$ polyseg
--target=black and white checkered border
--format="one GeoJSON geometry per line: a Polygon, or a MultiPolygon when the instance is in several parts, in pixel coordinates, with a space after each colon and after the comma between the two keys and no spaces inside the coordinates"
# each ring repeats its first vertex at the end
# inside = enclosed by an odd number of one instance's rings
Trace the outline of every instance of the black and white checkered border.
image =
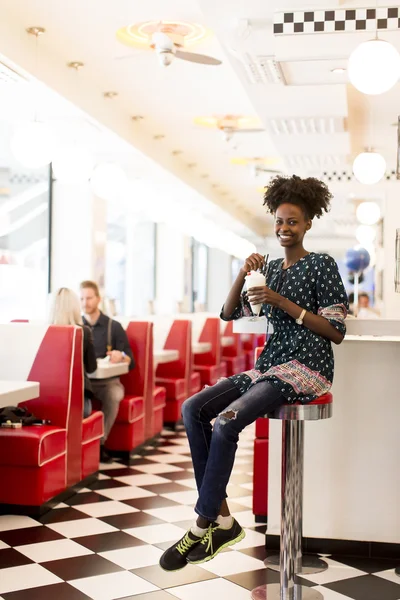
{"type": "Polygon", "coordinates": [[[400,27],[400,7],[380,7],[376,9],[372,8],[338,9],[327,10],[280,12],[274,13],[273,26],[274,35],[282,35],[345,32],[387,30],[398,30],[400,27]]]}
{"type": "MultiPolygon", "coordinates": [[[[342,182],[342,183],[350,181],[354,181],[356,180],[352,171],[343,171],[337,170],[339,171],[324,171],[322,174],[321,179],[326,182],[342,182]]],[[[386,180],[397,181],[396,171],[392,170],[385,173],[384,179],[386,180]]]]}

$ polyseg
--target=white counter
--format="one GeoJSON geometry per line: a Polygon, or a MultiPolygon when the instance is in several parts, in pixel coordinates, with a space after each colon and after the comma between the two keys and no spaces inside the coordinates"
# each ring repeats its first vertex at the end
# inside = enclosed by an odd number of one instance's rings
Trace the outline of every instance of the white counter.
{"type": "Polygon", "coordinates": [[[40,384],[38,382],[18,381],[0,381],[0,408],[8,406],[17,406],[19,403],[34,399],[39,397],[40,384]]]}
{"type": "Polygon", "coordinates": [[[153,355],[154,369],[159,365],[157,364],[162,364],[172,362],[179,359],[179,351],[171,349],[156,349],[153,351],[153,355]]]}
{"type": "MultiPolygon", "coordinates": [[[[363,336],[349,335],[340,346],[334,346],[335,358],[335,378],[332,390],[334,398],[332,419],[324,421],[306,423],[305,430],[304,527],[304,536],[309,537],[388,542],[400,543],[400,338],[398,321],[394,327],[386,327],[396,335],[363,336]]],[[[279,533],[280,513],[280,482],[281,422],[270,420],[269,490],[268,533],[279,533]]],[[[364,327],[360,324],[347,328],[352,331],[364,327]]]]}
{"type": "Polygon", "coordinates": [[[129,365],[123,362],[117,363],[111,363],[106,359],[97,359],[97,370],[87,376],[91,379],[105,379],[113,377],[117,377],[124,374],[128,373],[129,369],[129,365]]]}

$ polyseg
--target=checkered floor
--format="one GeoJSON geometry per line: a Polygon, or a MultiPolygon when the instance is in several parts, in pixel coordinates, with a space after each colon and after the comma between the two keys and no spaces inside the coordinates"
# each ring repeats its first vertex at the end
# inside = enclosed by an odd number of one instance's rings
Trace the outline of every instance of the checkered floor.
{"type": "MultiPolygon", "coordinates": [[[[102,465],[99,481],[89,489],[85,489],[38,520],[19,516],[0,516],[0,599],[9,600],[170,600],[174,599],[191,600],[229,598],[233,600],[250,600],[250,589],[264,583],[278,583],[278,573],[265,569],[264,526],[256,526],[251,509],[253,428],[243,432],[229,489],[231,511],[246,530],[246,538],[232,549],[228,549],[213,560],[201,566],[188,566],[180,572],[166,573],[157,565],[162,552],[181,536],[193,521],[194,515],[192,506],[196,499],[195,481],[186,437],[183,431],[177,433],[165,432],[157,448],[150,448],[145,458],[137,456],[130,467],[117,463],[102,465]]],[[[371,560],[332,556],[328,558],[329,569],[324,573],[303,578],[303,583],[322,592],[326,600],[400,600],[400,579],[394,573],[395,561],[371,560]]]]}

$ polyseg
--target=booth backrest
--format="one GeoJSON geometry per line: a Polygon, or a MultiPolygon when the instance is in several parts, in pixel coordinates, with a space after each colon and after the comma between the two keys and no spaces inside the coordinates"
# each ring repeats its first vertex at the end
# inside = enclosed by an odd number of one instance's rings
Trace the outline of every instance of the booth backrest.
{"type": "Polygon", "coordinates": [[[153,372],[153,323],[149,321],[132,321],[127,324],[126,329],[127,337],[135,359],[135,368],[120,378],[125,388],[126,395],[139,396],[143,396],[146,400],[152,395],[154,379],[153,372]]]}
{"type": "Polygon", "coordinates": [[[178,350],[179,354],[179,359],[172,362],[158,365],[156,373],[157,377],[166,378],[181,378],[186,380],[189,386],[189,378],[191,370],[192,353],[191,349],[192,337],[192,322],[189,320],[182,320],[178,319],[173,321],[171,326],[163,348],[170,350],[178,350]]]}
{"type": "Polygon", "coordinates": [[[67,429],[67,457],[68,485],[80,480],[83,398],[82,331],[80,327],[24,323],[0,324],[0,380],[33,381],[40,383],[40,397],[22,404],[38,418],[48,420],[55,426],[67,429]]]}

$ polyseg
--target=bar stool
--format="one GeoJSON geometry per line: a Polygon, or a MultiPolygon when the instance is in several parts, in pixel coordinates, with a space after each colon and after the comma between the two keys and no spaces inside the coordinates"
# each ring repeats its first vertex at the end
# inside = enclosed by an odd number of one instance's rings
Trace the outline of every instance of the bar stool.
{"type": "MultiPolygon", "coordinates": [[[[302,586],[295,582],[296,573],[307,572],[302,569],[302,526],[304,445],[304,421],[313,421],[331,418],[333,396],[329,393],[307,404],[285,404],[272,414],[266,415],[267,418],[278,419],[282,420],[282,470],[281,493],[281,526],[280,549],[280,584],[263,585],[252,590],[251,595],[252,600],[323,600],[322,594],[306,586],[302,586]]],[[[265,563],[269,568],[268,558],[265,563]]]]}

